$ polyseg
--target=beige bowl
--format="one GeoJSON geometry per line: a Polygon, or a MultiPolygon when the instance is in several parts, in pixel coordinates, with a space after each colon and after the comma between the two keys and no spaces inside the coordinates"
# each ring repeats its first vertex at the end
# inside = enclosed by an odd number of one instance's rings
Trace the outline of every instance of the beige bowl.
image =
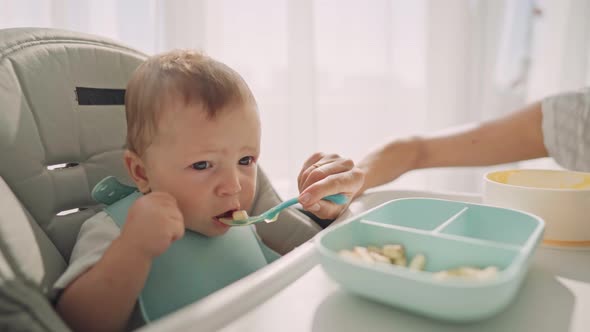
{"type": "Polygon", "coordinates": [[[498,171],[487,173],[484,178],[485,182],[483,198],[485,204],[516,209],[532,213],[544,219],[546,226],[544,236],[544,244],[555,246],[580,247],[590,247],[590,173],[554,170],[517,169],[513,170],[498,171]]]}

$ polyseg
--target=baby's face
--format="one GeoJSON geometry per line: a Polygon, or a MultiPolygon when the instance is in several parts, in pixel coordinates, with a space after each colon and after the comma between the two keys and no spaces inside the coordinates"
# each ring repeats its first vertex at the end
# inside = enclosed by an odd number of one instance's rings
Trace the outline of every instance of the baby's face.
{"type": "Polygon", "coordinates": [[[224,233],[230,228],[219,221],[219,217],[230,215],[234,210],[249,209],[253,201],[256,183],[256,165],[260,151],[260,122],[255,107],[250,105],[238,105],[226,106],[212,119],[207,118],[206,112],[199,106],[184,105],[164,112],[158,125],[158,133],[144,155],[144,163],[151,190],[168,192],[175,197],[184,216],[186,228],[208,236],[216,236],[224,233]]]}

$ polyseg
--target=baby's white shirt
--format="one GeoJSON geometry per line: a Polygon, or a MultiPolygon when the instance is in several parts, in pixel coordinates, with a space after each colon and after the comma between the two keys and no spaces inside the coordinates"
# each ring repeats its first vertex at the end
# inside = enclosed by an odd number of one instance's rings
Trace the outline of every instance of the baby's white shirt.
{"type": "Polygon", "coordinates": [[[104,210],[87,219],[83,224],[80,230],[70,258],[69,264],[66,270],[54,284],[54,289],[58,292],[64,289],[79,276],[99,261],[109,246],[120,234],[120,230],[114,221],[104,210]]]}

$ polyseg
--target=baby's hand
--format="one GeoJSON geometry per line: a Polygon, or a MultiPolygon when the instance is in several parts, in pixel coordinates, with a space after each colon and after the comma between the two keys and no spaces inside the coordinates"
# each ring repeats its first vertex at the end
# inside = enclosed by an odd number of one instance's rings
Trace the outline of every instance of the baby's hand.
{"type": "Polygon", "coordinates": [[[136,200],[130,208],[125,225],[122,230],[121,239],[131,250],[135,250],[141,255],[145,255],[148,259],[152,259],[164,253],[172,243],[184,235],[184,222],[182,213],[180,211],[175,198],[169,194],[164,192],[152,192],[136,200]]]}

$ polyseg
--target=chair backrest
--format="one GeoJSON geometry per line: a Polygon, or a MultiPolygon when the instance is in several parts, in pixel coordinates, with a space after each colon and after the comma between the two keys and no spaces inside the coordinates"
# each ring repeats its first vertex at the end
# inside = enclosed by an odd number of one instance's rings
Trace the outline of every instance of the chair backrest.
{"type": "Polygon", "coordinates": [[[112,174],[125,179],[126,175],[121,159],[126,134],[124,108],[113,96],[123,91],[132,72],[146,58],[144,54],[109,40],[60,30],[19,28],[0,31],[0,176],[8,186],[2,190],[13,193],[17,200],[6,210],[2,208],[2,228],[12,227],[32,230],[39,248],[38,254],[34,248],[23,251],[31,242],[10,243],[5,249],[12,253],[25,276],[42,282],[44,289],[48,289],[62,270],[71,252],[81,223],[101,208],[89,197],[92,186],[105,176],[112,174]],[[62,211],[81,209],[76,212],[64,215],[62,211]],[[39,262],[30,258],[41,255],[39,262]],[[38,263],[47,264],[42,270],[38,263]]]}
{"type": "MultiPolygon", "coordinates": [[[[36,284],[46,296],[55,281],[64,270],[82,222],[102,208],[91,199],[90,191],[97,182],[108,175],[114,175],[121,180],[129,182],[122,160],[126,129],[123,101],[124,88],[133,71],[147,57],[142,53],[110,40],[90,35],[53,29],[20,28],[0,30],[0,249],[18,275],[36,284]]],[[[283,217],[289,222],[261,225],[258,229],[265,242],[280,252],[285,252],[311,238],[320,228],[297,211],[288,211],[283,217]]],[[[252,213],[256,214],[280,201],[265,175],[260,171],[257,194],[252,213]]]]}

